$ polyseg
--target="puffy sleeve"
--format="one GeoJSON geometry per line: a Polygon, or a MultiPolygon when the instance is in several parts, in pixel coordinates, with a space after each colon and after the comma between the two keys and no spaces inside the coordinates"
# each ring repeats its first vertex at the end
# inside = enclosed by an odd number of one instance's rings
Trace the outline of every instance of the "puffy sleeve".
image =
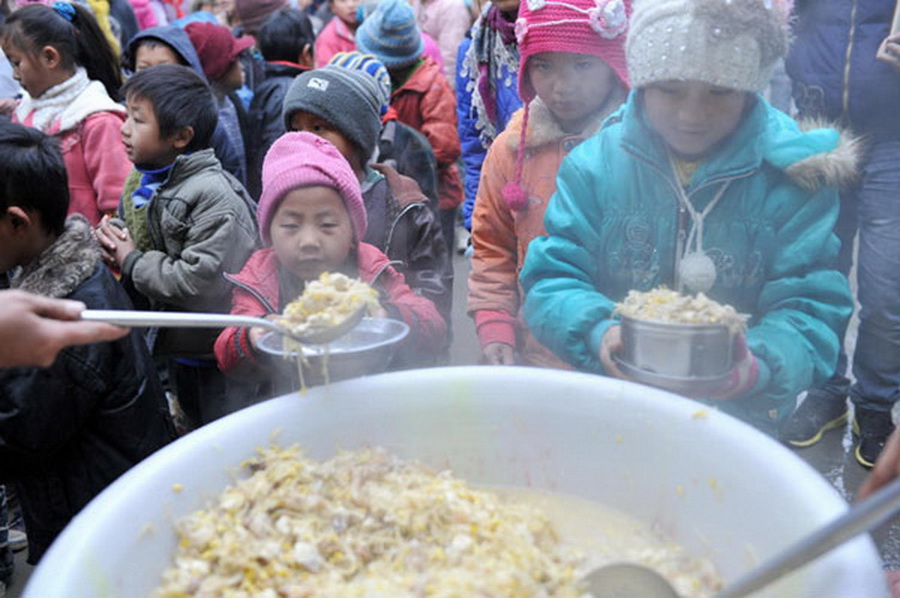
{"type": "Polygon", "coordinates": [[[596,289],[602,286],[596,278],[604,197],[608,185],[599,184],[607,179],[605,163],[595,158],[598,154],[595,137],[576,148],[562,163],[557,179],[557,192],[549,202],[544,221],[548,236],[536,238],[530,245],[520,277],[526,295],[524,313],[526,323],[539,341],[576,368],[590,372],[604,373],[599,357],[600,340],[613,322],[611,315],[616,303],[596,289]],[[582,162],[592,155],[590,168],[582,162]]]}
{"type": "Polygon", "coordinates": [[[755,390],[774,400],[792,400],[799,392],[822,382],[833,372],[842,338],[853,307],[852,297],[846,277],[833,267],[840,243],[832,231],[838,215],[838,192],[833,188],[825,188],[810,196],[795,187],[786,185],[775,190],[769,202],[778,212],[773,220],[779,224],[774,233],[774,253],[767,267],[767,279],[760,292],[754,312],[756,316],[747,334],[748,346],[759,361],[760,374],[755,390]],[[807,195],[806,199],[798,199],[797,195],[807,195]]]}

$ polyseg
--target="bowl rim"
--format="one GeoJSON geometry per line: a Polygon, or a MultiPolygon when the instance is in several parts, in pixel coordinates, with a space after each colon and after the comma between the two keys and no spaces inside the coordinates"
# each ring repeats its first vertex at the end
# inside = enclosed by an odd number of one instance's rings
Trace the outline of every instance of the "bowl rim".
{"type": "Polygon", "coordinates": [[[693,323],[685,322],[668,322],[660,320],[644,319],[634,317],[622,314],[617,314],[617,316],[623,324],[643,326],[652,326],[662,328],[666,328],[677,329],[681,328],[686,329],[716,329],[714,330],[724,329],[730,332],[731,328],[729,325],[721,322],[716,323],[706,322],[693,323]]]}
{"type": "MultiPolygon", "coordinates": [[[[343,355],[353,355],[370,351],[394,344],[403,340],[410,333],[410,326],[403,321],[391,318],[380,318],[364,317],[350,332],[354,330],[370,330],[375,329],[374,324],[386,328],[391,334],[385,338],[368,344],[362,347],[347,347],[328,345],[305,345],[301,347],[303,356],[309,358],[327,355],[331,357],[343,355]]],[[[280,339],[284,338],[282,334],[272,331],[263,335],[258,344],[259,349],[265,353],[279,357],[297,357],[302,353],[298,350],[286,351],[280,348],[282,344],[280,339]]]]}
{"type": "MultiPolygon", "coordinates": [[[[734,489],[741,490],[746,470],[731,463],[720,468],[721,456],[708,448],[738,440],[763,439],[765,434],[725,413],[665,391],[592,374],[510,366],[458,366],[387,373],[312,389],[300,401],[294,392],[268,400],[211,423],[159,450],[114,482],[69,523],[34,570],[22,598],[89,596],[100,598],[114,596],[127,565],[143,561],[162,535],[175,533],[156,525],[203,507],[202,492],[217,493],[233,480],[228,470],[264,442],[278,439],[289,443],[322,426],[321,415],[329,414],[328,430],[336,429],[356,447],[359,431],[346,429],[346,421],[359,420],[367,434],[379,436],[382,425],[404,431],[415,418],[417,442],[401,436],[390,447],[408,446],[412,457],[428,462],[428,455],[446,455],[428,430],[446,427],[448,415],[479,426],[485,440],[505,455],[509,446],[516,446],[514,461],[503,458],[503,470],[522,469],[521,485],[545,487],[541,479],[558,479],[564,492],[587,497],[583,490],[593,485],[564,468],[540,466],[540,462],[557,458],[542,446],[553,439],[529,434],[528,425],[562,418],[579,426],[576,436],[618,451],[645,444],[646,430],[653,430],[664,447],[673,439],[690,444],[703,443],[703,451],[697,451],[697,488],[679,496],[670,482],[671,503],[677,510],[694,503],[715,514],[746,493],[731,491],[729,479],[742,480],[734,489]],[[552,382],[569,401],[550,401],[502,391],[512,383],[519,389],[552,382]],[[635,417],[597,418],[628,402],[636,408],[635,417]],[[497,426],[530,441],[508,445],[498,438],[497,426]],[[433,397],[411,396],[408,390],[424,386],[441,390],[433,397]],[[617,437],[623,424],[640,434],[617,437]],[[187,483],[184,471],[208,481],[187,483]],[[338,394],[351,406],[335,409],[338,394]],[[685,436],[686,425],[706,432],[685,436]],[[713,489],[706,475],[722,475],[713,489]],[[122,545],[110,552],[112,533],[122,545]],[[295,435],[280,439],[290,427],[296,429],[295,435]]],[[[770,438],[765,442],[753,442],[754,450],[737,452],[738,463],[779,463],[773,472],[762,472],[792,504],[802,496],[802,533],[829,522],[848,507],[836,488],[787,447],[770,438]]],[[[880,557],[869,535],[860,535],[796,574],[816,582],[815,574],[829,574],[816,585],[838,588],[830,596],[854,595],[850,589],[867,588],[869,596],[888,597],[881,573],[880,557]]],[[[743,555],[734,565],[733,575],[745,571],[754,546],[741,539],[733,543],[725,533],[732,553],[743,555]]],[[[629,470],[616,487],[625,490],[650,483],[656,476],[632,476],[629,470]]],[[[342,446],[331,439],[318,445],[323,455],[332,455],[342,446]]],[[[674,463],[684,460],[677,450],[659,454],[657,459],[674,463]]],[[[643,506],[656,512],[659,501],[656,495],[642,495],[643,506]]],[[[445,434],[446,445],[470,444],[473,440],[445,434]]],[[[749,487],[754,495],[769,496],[770,488],[758,485],[749,487]]],[[[688,470],[669,481],[689,483],[693,474],[688,470]]],[[[597,463],[593,458],[577,467],[595,471],[597,463]]],[[[562,443],[582,454],[581,443],[562,443]]],[[[781,543],[783,534],[766,534],[781,543]]]]}

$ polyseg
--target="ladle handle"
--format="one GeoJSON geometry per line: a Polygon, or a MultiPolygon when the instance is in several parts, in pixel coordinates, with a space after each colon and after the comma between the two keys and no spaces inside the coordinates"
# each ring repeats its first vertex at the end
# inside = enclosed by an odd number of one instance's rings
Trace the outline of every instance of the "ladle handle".
{"type": "Polygon", "coordinates": [[[195,328],[244,327],[261,327],[272,330],[281,330],[279,326],[273,322],[260,318],[227,314],[183,312],[144,311],[130,310],[88,310],[81,312],[81,319],[108,323],[121,326],[134,327],[172,327],[195,328]]]}
{"type": "Polygon", "coordinates": [[[900,477],[853,507],[826,526],[795,543],[773,558],[754,569],[715,595],[715,598],[741,598],[763,587],[769,583],[793,571],[859,534],[872,529],[884,522],[900,510],[900,477]]]}

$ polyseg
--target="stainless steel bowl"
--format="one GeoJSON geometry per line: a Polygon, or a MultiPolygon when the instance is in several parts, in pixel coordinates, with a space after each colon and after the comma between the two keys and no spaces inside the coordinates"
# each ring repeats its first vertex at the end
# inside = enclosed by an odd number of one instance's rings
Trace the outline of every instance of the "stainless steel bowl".
{"type": "Polygon", "coordinates": [[[621,317],[621,334],[622,350],[618,357],[629,369],[641,371],[662,379],[666,377],[678,378],[682,382],[691,378],[706,380],[727,376],[733,367],[733,335],[727,326],[716,324],[698,324],[668,323],[640,320],[625,316],[621,317]]]}
{"type": "MultiPolygon", "coordinates": [[[[329,345],[303,347],[304,363],[304,378],[307,385],[311,386],[323,384],[327,380],[333,382],[383,372],[387,369],[394,355],[398,343],[406,337],[409,331],[408,325],[401,321],[384,318],[363,318],[359,324],[349,332],[329,345]]],[[[293,359],[300,355],[298,351],[285,351],[283,347],[283,336],[277,333],[269,333],[260,338],[259,347],[262,351],[275,355],[293,359]]]]}

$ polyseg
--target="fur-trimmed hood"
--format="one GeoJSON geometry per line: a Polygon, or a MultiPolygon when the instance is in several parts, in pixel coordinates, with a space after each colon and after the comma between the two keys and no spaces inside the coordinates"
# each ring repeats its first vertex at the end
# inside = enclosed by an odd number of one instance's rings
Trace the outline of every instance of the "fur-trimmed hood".
{"type": "MultiPolygon", "coordinates": [[[[558,143],[568,138],[577,136],[566,132],[561,128],[551,112],[539,97],[535,97],[529,105],[528,128],[526,134],[525,145],[526,149],[533,149],[551,143],[558,143]]],[[[578,137],[586,138],[597,132],[605,118],[618,109],[627,97],[627,90],[620,86],[613,90],[605,106],[587,126],[578,137]]],[[[513,151],[517,151],[519,146],[522,123],[524,115],[524,108],[520,108],[513,114],[506,129],[514,134],[507,136],[508,147],[513,151]]]]}
{"type": "Polygon", "coordinates": [[[797,136],[788,135],[786,139],[777,139],[766,148],[766,158],[775,165],[782,167],[784,171],[797,185],[806,190],[814,191],[824,186],[842,187],[855,180],[859,173],[859,166],[862,150],[862,140],[848,130],[831,123],[813,120],[806,120],[797,123],[797,136]],[[822,152],[822,143],[828,149],[822,152]]]}
{"type": "Polygon", "coordinates": [[[12,287],[41,295],[56,298],[67,298],[85,281],[93,274],[100,262],[100,249],[93,235],[93,231],[85,216],[74,214],[67,218],[64,232],[43,252],[14,276],[11,282],[12,287]]]}

